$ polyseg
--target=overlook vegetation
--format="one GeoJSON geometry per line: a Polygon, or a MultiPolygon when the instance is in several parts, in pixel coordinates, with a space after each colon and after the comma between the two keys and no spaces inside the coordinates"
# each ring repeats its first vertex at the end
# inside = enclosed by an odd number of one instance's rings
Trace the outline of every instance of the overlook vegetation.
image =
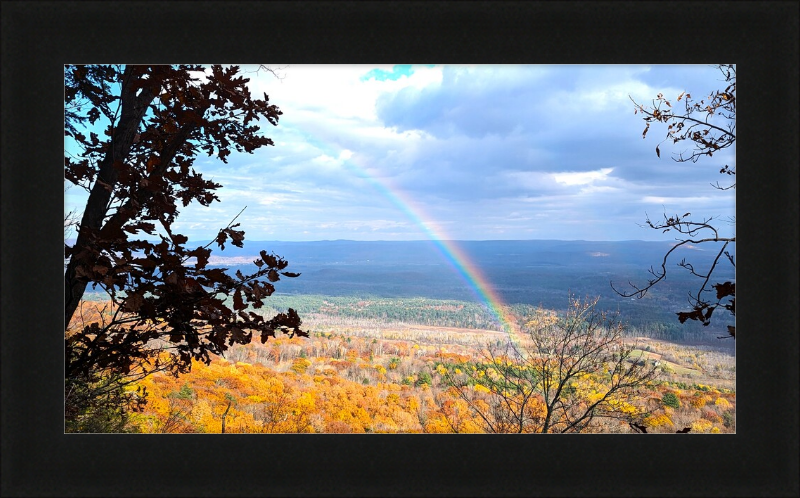
{"type": "MultiPolygon", "coordinates": [[[[293,304],[304,317],[309,338],[276,337],[265,344],[236,345],[208,364],[194,361],[190,372],[176,377],[165,372],[155,373],[124,386],[127,395],[145,402],[119,420],[114,430],[151,433],[223,433],[246,433],[440,433],[487,432],[486,424],[452,384],[452,376],[470,373],[471,381],[463,385],[471,399],[491,399],[490,386],[476,375],[501,367],[485,351],[507,343],[507,336],[492,324],[483,330],[459,325],[470,320],[492,322],[487,313],[474,303],[421,299],[371,299],[322,296],[276,296],[270,305],[293,304]]],[[[583,432],[639,432],[629,421],[634,420],[649,433],[672,432],[688,428],[695,433],[735,433],[735,361],[732,351],[719,345],[683,345],[629,334],[623,340],[631,346],[631,360],[652,368],[659,374],[645,389],[641,390],[623,418],[596,418],[583,432]]],[[[608,381],[594,374],[578,378],[579,386],[602,385],[608,381]]],[[[98,430],[97,416],[87,416],[81,428],[98,430]]],[[[88,314],[103,312],[101,301],[83,311],[88,314]]],[[[579,391],[578,396],[591,397],[591,391],[579,391]]],[[[524,311],[531,316],[536,310],[531,306],[524,311]]]]}

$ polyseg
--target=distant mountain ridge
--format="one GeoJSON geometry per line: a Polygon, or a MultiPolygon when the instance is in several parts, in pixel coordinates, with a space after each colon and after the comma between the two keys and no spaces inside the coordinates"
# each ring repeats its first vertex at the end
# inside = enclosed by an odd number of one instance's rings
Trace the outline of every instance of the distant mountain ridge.
{"type": "MultiPolygon", "coordinates": [[[[673,246],[672,242],[523,240],[519,241],[460,241],[455,243],[469,264],[477,267],[492,290],[503,302],[539,305],[555,309],[565,306],[570,294],[578,297],[599,296],[604,309],[619,309],[631,323],[664,323],[683,331],[697,327],[679,326],[674,312],[687,309],[687,295],[700,285],[700,280],[676,265],[683,257],[699,269],[708,267],[716,253],[708,244],[701,250],[680,247],[670,258],[667,278],[650,291],[644,299],[623,298],[613,291],[611,281],[621,290],[630,290],[626,283],[645,284],[650,276],[647,271],[650,267],[659,268],[666,252],[673,246]]],[[[275,284],[277,293],[341,296],[414,297],[481,302],[475,282],[466,280],[453,259],[431,241],[350,241],[346,240],[303,242],[245,241],[243,249],[227,244],[224,251],[214,250],[209,264],[223,266],[231,272],[241,269],[245,273],[256,270],[253,263],[261,249],[280,256],[289,262],[288,271],[302,273],[299,278],[284,278],[275,284]]],[[[722,265],[718,278],[735,280],[734,269],[722,265]]],[[[207,244],[201,241],[187,245],[191,247],[207,244]]],[[[712,334],[715,325],[702,331],[712,334]]]]}
{"type": "MultiPolygon", "coordinates": [[[[639,241],[529,240],[495,240],[491,241],[452,241],[472,262],[486,268],[498,266],[534,267],[538,266],[609,265],[642,266],[646,268],[660,265],[664,255],[675,243],[667,241],[639,241]]],[[[431,240],[407,241],[362,241],[342,240],[298,242],[245,240],[243,249],[227,243],[224,251],[212,245],[213,251],[209,262],[213,265],[242,265],[251,263],[262,250],[279,255],[289,261],[290,265],[407,265],[434,266],[447,265],[450,258],[431,240]]],[[[683,258],[699,264],[710,262],[716,253],[711,244],[700,248],[679,247],[670,258],[676,263],[683,258]]],[[[188,247],[207,245],[209,241],[189,242],[188,247]]],[[[67,239],[66,243],[71,246],[75,239],[67,239]]]]}
{"type": "MultiPolygon", "coordinates": [[[[671,242],[623,241],[503,240],[499,241],[453,241],[476,264],[489,266],[514,264],[555,265],[594,264],[601,258],[607,263],[642,265],[660,264],[661,257],[675,244],[671,242]]],[[[285,257],[292,264],[310,263],[321,264],[394,264],[398,263],[427,265],[444,263],[441,250],[431,241],[357,241],[343,240],[306,242],[254,241],[245,240],[243,248],[227,245],[224,251],[215,250],[213,254],[219,258],[256,257],[261,249],[285,257]]],[[[681,248],[673,255],[679,259],[683,257],[695,260],[706,260],[713,256],[713,251],[681,248]]],[[[208,242],[201,242],[196,245],[203,245],[208,242]]]]}

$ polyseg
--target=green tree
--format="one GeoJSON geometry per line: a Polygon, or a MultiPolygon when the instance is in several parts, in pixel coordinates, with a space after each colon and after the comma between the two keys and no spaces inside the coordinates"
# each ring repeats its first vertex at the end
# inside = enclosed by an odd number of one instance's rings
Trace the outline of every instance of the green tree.
{"type": "Polygon", "coordinates": [[[430,374],[431,373],[425,372],[427,371],[423,371],[418,374],[417,379],[415,383],[416,386],[429,385],[429,387],[432,383],[432,378],[430,374]]]}
{"type": "Polygon", "coordinates": [[[191,388],[187,383],[185,383],[178,392],[176,396],[181,399],[192,399],[194,395],[194,391],[191,388]]]}
{"type": "Polygon", "coordinates": [[[182,208],[195,201],[206,207],[218,199],[214,190],[222,187],[193,170],[194,158],[202,151],[224,162],[233,151],[250,153],[274,142],[261,134],[257,123],[277,124],[281,111],[265,98],[253,98],[238,67],[183,65],[176,66],[84,65],[65,67],[65,137],[80,153],[65,150],[65,179],[88,192],[88,199],[77,226],[77,239],[73,245],[65,245],[65,371],[66,417],[83,411],[73,394],[85,388],[87,399],[98,399],[107,379],[126,379],[165,369],[176,374],[190,370],[192,359],[206,362],[232,345],[249,343],[256,332],[264,342],[278,331],[305,336],[298,314],[292,309],[268,319],[246,308],[260,308],[281,276],[292,277],[299,275],[285,271],[288,262],[262,250],[253,273],[230,276],[223,269],[207,267],[213,243],[222,250],[227,241],[242,248],[245,233],[232,221],[207,246],[187,247],[188,238],[171,229],[182,208]],[[88,285],[101,290],[113,304],[104,319],[85,322],[78,311],[88,285]],[[158,238],[158,242],[140,237],[142,233],[158,238]],[[226,297],[232,296],[232,306],[226,305],[226,297]]]}
{"type": "MultiPolygon", "coordinates": [[[[679,162],[695,162],[704,157],[711,157],[719,151],[733,147],[736,139],[736,67],[730,63],[717,66],[724,78],[726,85],[724,89],[715,91],[700,101],[693,99],[690,93],[683,92],[675,98],[676,107],[660,93],[648,107],[634,101],[635,113],[640,113],[646,124],[643,134],[644,139],[652,124],[659,123],[667,127],[665,138],[655,148],[656,155],[660,158],[660,145],[669,140],[674,144],[687,143],[693,148],[672,158],[679,162]],[[683,107],[678,110],[679,102],[683,107]]],[[[688,244],[709,246],[715,244],[716,255],[707,269],[699,268],[682,259],[678,264],[701,282],[689,295],[690,311],[676,312],[680,323],[693,320],[709,325],[714,312],[720,307],[735,317],[735,282],[727,281],[713,283],[722,265],[729,264],[735,269],[735,236],[720,235],[722,221],[713,217],[695,218],[688,212],[682,215],[663,216],[663,220],[654,221],[646,218],[646,224],[652,229],[676,234],[677,243],[665,254],[659,268],[650,268],[651,277],[645,285],[630,284],[633,290],[629,292],[615,291],[625,297],[644,297],[648,290],[667,277],[667,262],[677,249],[688,244]]],[[[723,186],[718,182],[713,187],[722,191],[735,189],[735,166],[724,165],[718,172],[731,182],[723,186]]],[[[735,325],[727,325],[729,336],[735,338],[735,325]]],[[[735,216],[727,220],[735,227],[735,216]]]]}
{"type": "Polygon", "coordinates": [[[662,403],[666,406],[673,407],[671,408],[677,409],[681,407],[680,401],[675,394],[671,392],[666,392],[662,397],[662,403]]]}

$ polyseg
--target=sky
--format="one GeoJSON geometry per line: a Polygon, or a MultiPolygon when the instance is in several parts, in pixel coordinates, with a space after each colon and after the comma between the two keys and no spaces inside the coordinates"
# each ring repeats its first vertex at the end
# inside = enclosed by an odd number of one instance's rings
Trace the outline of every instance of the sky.
{"type": "MultiPolygon", "coordinates": [[[[275,74],[244,65],[254,97],[265,94],[283,113],[277,127],[262,122],[262,132],[276,143],[252,153],[232,153],[227,164],[200,154],[194,169],[224,187],[216,191],[221,201],[206,207],[194,204],[184,208],[172,228],[195,241],[210,240],[246,206],[238,220],[248,240],[312,241],[317,240],[516,240],[539,239],[584,240],[673,240],[673,235],[642,227],[648,215],[655,220],[681,213],[727,220],[735,215],[735,190],[719,191],[710,185],[727,180],[719,171],[724,165],[736,166],[733,147],[695,163],[677,163],[670,158],[690,145],[665,143],[666,126],[654,125],[643,140],[644,123],[629,98],[647,104],[660,92],[675,105],[675,97],[686,90],[698,100],[725,86],[720,71],[707,65],[657,66],[633,65],[545,66],[315,65],[267,64],[275,74]],[[661,158],[656,157],[655,146],[660,144],[661,158]]],[[[87,194],[74,186],[65,192],[65,210],[82,209],[87,194]]],[[[727,235],[733,234],[733,223],[722,223],[727,235]]]]}

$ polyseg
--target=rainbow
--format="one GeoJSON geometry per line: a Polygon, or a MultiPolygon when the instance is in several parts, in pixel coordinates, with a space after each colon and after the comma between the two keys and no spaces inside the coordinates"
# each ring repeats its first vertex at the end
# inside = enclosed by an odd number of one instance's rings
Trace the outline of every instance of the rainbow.
{"type": "Polygon", "coordinates": [[[387,199],[417,225],[432,242],[442,257],[464,281],[480,301],[484,303],[492,314],[496,317],[503,330],[512,342],[516,344],[519,331],[516,321],[508,311],[508,307],[480,269],[456,242],[449,238],[443,229],[432,218],[424,216],[424,210],[416,204],[414,200],[401,189],[393,185],[387,180],[378,178],[356,162],[353,155],[343,158],[341,153],[329,155],[330,149],[303,131],[297,130],[312,144],[328,155],[342,159],[345,167],[367,182],[379,193],[387,199]]]}

